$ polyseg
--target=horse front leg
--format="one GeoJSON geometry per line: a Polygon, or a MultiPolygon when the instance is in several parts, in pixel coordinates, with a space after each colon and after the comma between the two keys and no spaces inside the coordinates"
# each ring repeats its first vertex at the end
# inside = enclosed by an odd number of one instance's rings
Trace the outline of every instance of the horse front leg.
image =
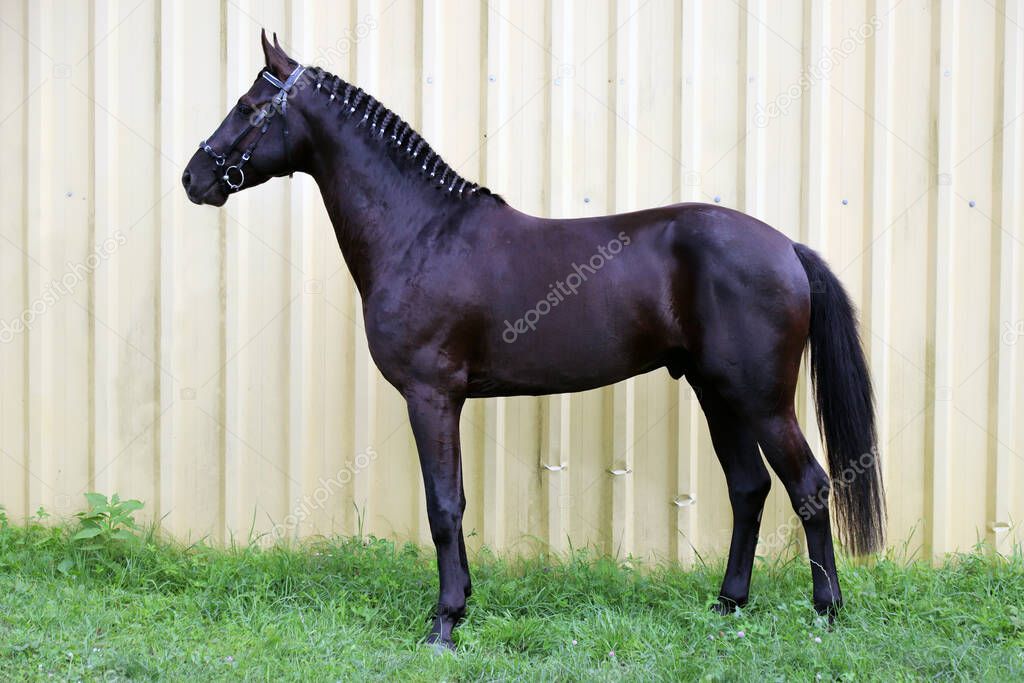
{"type": "Polygon", "coordinates": [[[426,638],[427,643],[443,648],[454,649],[452,632],[465,613],[466,599],[470,591],[470,581],[462,534],[462,520],[465,504],[463,489],[459,432],[459,420],[463,400],[432,388],[407,391],[406,396],[410,419],[418,451],[424,483],[427,510],[432,538],[436,549],[440,588],[437,608],[431,629],[426,638]]]}

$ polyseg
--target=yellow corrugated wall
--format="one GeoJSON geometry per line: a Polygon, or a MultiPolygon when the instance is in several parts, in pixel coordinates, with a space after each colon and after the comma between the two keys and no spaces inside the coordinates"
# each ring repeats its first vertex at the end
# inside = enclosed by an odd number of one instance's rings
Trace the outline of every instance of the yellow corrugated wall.
{"type": "MultiPolygon", "coordinates": [[[[429,543],[417,461],[402,399],[372,367],[357,297],[310,178],[276,181],[234,197],[223,210],[189,205],[178,181],[186,161],[262,67],[259,28],[276,30],[295,57],[352,79],[415,124],[458,171],[491,187],[520,209],[548,216],[587,216],[689,200],[716,202],[748,212],[823,252],[858,302],[878,399],[892,543],[926,555],[970,547],[982,538],[1008,549],[1024,509],[1024,437],[1021,189],[1024,155],[1024,0],[625,0],[73,1],[0,0],[0,472],[0,502],[16,520],[43,508],[60,517],[81,509],[84,491],[116,492],[145,501],[147,514],[178,536],[226,541],[276,531],[291,535],[371,533],[429,543]]],[[[725,552],[731,520],[724,482],[692,391],[660,371],[606,389],[570,396],[472,401],[462,419],[470,543],[520,553],[591,545],[610,553],[684,562],[725,552]]],[[[761,524],[765,553],[798,539],[797,521],[777,481],[761,524]]],[[[798,408],[810,440],[818,442],[808,385],[801,383],[798,408]]]]}

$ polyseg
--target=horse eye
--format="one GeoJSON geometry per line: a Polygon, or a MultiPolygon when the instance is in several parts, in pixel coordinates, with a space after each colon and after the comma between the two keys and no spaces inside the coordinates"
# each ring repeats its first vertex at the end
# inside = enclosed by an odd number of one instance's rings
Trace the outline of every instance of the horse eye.
{"type": "Polygon", "coordinates": [[[253,113],[253,108],[240,102],[237,106],[237,110],[242,116],[247,116],[253,113]]]}

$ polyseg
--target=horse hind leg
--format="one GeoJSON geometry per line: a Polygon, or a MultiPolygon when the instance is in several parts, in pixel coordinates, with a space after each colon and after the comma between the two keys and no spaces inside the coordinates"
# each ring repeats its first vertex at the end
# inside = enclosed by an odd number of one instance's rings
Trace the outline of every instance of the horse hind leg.
{"type": "Polygon", "coordinates": [[[801,431],[791,405],[756,421],[756,429],[759,442],[769,463],[785,486],[794,510],[801,520],[807,539],[807,548],[812,574],[814,607],[821,614],[832,614],[843,604],[835,562],[829,510],[830,479],[828,475],[816,460],[801,431]]]}
{"type": "MultiPolygon", "coordinates": [[[[725,443],[739,439],[735,424],[742,425],[746,429],[743,449],[752,450],[751,439],[759,445],[768,463],[784,485],[794,510],[801,521],[807,540],[807,550],[812,569],[814,606],[821,613],[831,614],[843,603],[835,563],[829,511],[830,478],[815,459],[802,433],[796,417],[793,402],[803,340],[794,335],[784,338],[770,333],[771,325],[756,326],[749,321],[750,329],[737,328],[730,334],[721,334],[704,347],[717,350],[718,357],[701,359],[700,384],[711,388],[738,418],[733,421],[723,420],[726,436],[719,438],[725,443]],[[742,349],[730,347],[737,340],[742,340],[742,349]],[[755,327],[768,332],[753,333],[755,327]],[[735,362],[722,362],[728,357],[735,362]]],[[[739,558],[746,556],[740,552],[735,563],[740,567],[739,558]]],[[[744,576],[737,568],[736,576],[744,576]]],[[[734,541],[738,532],[734,528],[734,541]]]]}
{"type": "Polygon", "coordinates": [[[733,528],[727,565],[715,610],[722,614],[727,614],[747,603],[759,531],[764,505],[771,486],[771,480],[758,449],[756,434],[746,419],[742,417],[720,396],[712,391],[698,389],[697,394],[707,419],[714,448],[725,474],[733,516],[733,528]]]}

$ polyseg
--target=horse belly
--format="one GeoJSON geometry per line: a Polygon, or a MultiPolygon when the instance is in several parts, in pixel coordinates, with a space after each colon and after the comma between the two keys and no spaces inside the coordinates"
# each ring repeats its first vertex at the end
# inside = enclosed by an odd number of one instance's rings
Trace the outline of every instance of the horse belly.
{"type": "Polygon", "coordinates": [[[628,309],[608,308],[599,315],[565,315],[558,319],[554,313],[514,335],[505,324],[502,341],[488,345],[486,360],[469,374],[470,390],[473,396],[518,395],[538,395],[582,391],[608,385],[667,365],[673,372],[681,366],[679,355],[682,351],[680,335],[665,328],[663,321],[653,322],[637,315],[639,309],[634,303],[629,314],[613,315],[611,311],[628,309]]]}
{"type": "MultiPolygon", "coordinates": [[[[685,373],[690,304],[689,278],[675,248],[675,230],[662,219],[643,227],[634,226],[627,241],[618,233],[624,247],[597,266],[583,257],[610,234],[573,235],[577,243],[569,255],[558,249],[553,257],[536,256],[529,280],[498,277],[486,310],[479,358],[469,372],[470,388],[475,395],[545,394],[580,391],[604,386],[665,366],[676,377],[685,373]],[[570,282],[573,271],[582,273],[578,280],[570,282]],[[592,269],[567,264],[591,263],[592,269]]],[[[533,249],[529,253],[544,254],[545,250],[533,249]]]]}

